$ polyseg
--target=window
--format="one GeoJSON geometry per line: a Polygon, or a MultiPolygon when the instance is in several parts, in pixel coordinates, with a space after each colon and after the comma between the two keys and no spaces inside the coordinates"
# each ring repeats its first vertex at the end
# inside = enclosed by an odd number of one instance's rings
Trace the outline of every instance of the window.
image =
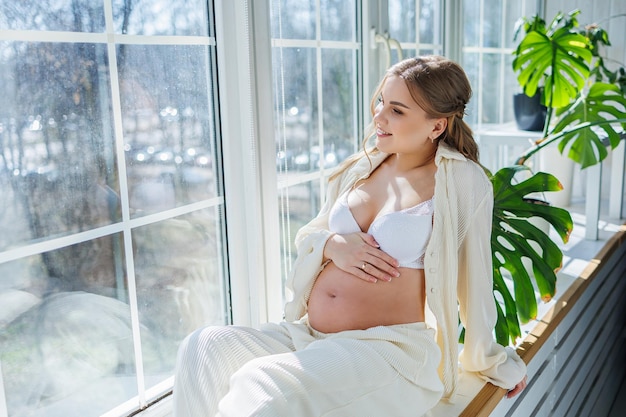
{"type": "Polygon", "coordinates": [[[479,129],[482,124],[504,123],[514,120],[512,105],[514,95],[519,89],[511,64],[513,59],[511,53],[515,47],[514,37],[514,26],[519,16],[529,16],[535,13],[536,1],[525,0],[521,1],[479,0],[463,0],[462,5],[462,22],[463,28],[462,63],[472,85],[473,97],[467,109],[468,121],[474,129],[479,129]]]}
{"type": "Polygon", "coordinates": [[[284,278],[291,268],[291,262],[295,256],[293,244],[296,231],[315,216],[325,195],[325,183],[328,176],[338,164],[357,149],[361,130],[359,116],[359,91],[358,86],[360,58],[358,8],[360,2],[337,0],[271,0],[271,26],[276,138],[276,168],[278,175],[278,190],[281,239],[281,268],[284,278]]]}
{"type": "Polygon", "coordinates": [[[219,141],[212,5],[203,0],[176,2],[161,0],[70,1],[30,0],[0,3],[0,94],[4,99],[0,112],[0,271],[0,386],[8,415],[99,415],[119,406],[120,412],[139,408],[170,387],[177,346],[186,333],[204,324],[229,322],[223,188],[219,141]]]}
{"type": "MultiPolygon", "coordinates": [[[[389,14],[389,33],[392,38],[397,40],[402,48],[404,57],[414,57],[419,55],[438,54],[443,54],[443,0],[388,0],[389,14]]],[[[398,60],[397,51],[393,50],[391,55],[398,60]]]]}

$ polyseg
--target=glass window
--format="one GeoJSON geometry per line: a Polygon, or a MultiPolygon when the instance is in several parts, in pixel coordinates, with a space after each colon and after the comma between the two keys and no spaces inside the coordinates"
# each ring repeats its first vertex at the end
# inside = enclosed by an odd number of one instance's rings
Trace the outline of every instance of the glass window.
{"type": "Polygon", "coordinates": [[[131,217],[140,216],[218,197],[218,186],[213,166],[215,135],[210,122],[215,117],[210,95],[212,87],[209,83],[206,71],[210,52],[206,46],[174,45],[123,45],[118,48],[118,57],[121,105],[123,120],[126,169],[129,180],[129,192],[131,217]]]}
{"type": "MultiPolygon", "coordinates": [[[[443,0],[388,0],[389,32],[390,37],[400,42],[403,52],[403,57],[413,57],[418,55],[443,54],[443,0]]],[[[399,60],[398,50],[392,49],[392,63],[399,60]]]]}
{"type": "Polygon", "coordinates": [[[26,1],[0,3],[0,27],[13,29],[0,44],[0,184],[0,321],[0,384],[9,416],[79,415],[95,417],[126,403],[128,415],[170,388],[177,348],[183,337],[201,325],[229,323],[229,293],[220,144],[216,106],[215,40],[212,34],[211,4],[203,0],[187,2],[105,0],[100,6],[91,1],[26,1]]]}
{"type": "Polygon", "coordinates": [[[484,8],[482,23],[480,26],[482,31],[482,46],[488,48],[497,48],[502,46],[503,30],[503,2],[491,1],[484,8]]]}
{"type": "Polygon", "coordinates": [[[340,41],[352,41],[356,39],[356,6],[354,1],[336,0],[320,0],[320,26],[321,38],[325,40],[340,41]]]}
{"type": "Polygon", "coordinates": [[[96,2],[89,0],[24,0],[22,1],[3,1],[0,5],[0,29],[27,30],[58,31],[87,32],[101,32],[105,31],[104,6],[103,2],[96,2]]]}
{"type": "Polygon", "coordinates": [[[359,59],[357,37],[357,5],[355,1],[342,1],[330,0],[318,1],[271,0],[271,18],[276,139],[276,166],[278,177],[283,279],[291,268],[291,262],[295,255],[293,239],[298,229],[317,214],[324,195],[325,179],[340,162],[357,149],[359,137],[357,86],[357,63],[359,59]]]}
{"type": "Polygon", "coordinates": [[[271,0],[271,31],[273,39],[316,39],[316,1],[288,0],[271,0]]]}
{"type": "MultiPolygon", "coordinates": [[[[210,28],[208,24],[209,18],[206,5],[207,0],[187,0],[183,2],[173,2],[169,0],[113,0],[113,15],[116,33],[135,35],[168,35],[191,36],[207,36],[210,28]]],[[[86,3],[90,0],[82,0],[86,3]]]]}
{"type": "Polygon", "coordinates": [[[509,123],[514,120],[513,109],[513,96],[519,89],[511,64],[511,53],[516,46],[513,40],[515,23],[520,16],[529,16],[535,13],[536,2],[528,0],[517,2],[507,2],[505,8],[503,2],[496,0],[464,0],[462,4],[463,34],[463,64],[472,84],[473,96],[467,111],[467,119],[474,129],[480,130],[483,124],[496,124],[509,123]]]}

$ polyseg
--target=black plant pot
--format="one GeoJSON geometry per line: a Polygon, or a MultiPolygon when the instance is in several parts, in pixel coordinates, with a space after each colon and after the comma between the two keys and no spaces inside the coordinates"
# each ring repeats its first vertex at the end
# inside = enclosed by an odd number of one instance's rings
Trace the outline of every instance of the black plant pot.
{"type": "Polygon", "coordinates": [[[515,94],[513,97],[514,111],[516,123],[520,130],[533,131],[542,131],[544,126],[547,111],[546,107],[541,104],[541,93],[538,91],[532,98],[523,93],[515,94]]]}

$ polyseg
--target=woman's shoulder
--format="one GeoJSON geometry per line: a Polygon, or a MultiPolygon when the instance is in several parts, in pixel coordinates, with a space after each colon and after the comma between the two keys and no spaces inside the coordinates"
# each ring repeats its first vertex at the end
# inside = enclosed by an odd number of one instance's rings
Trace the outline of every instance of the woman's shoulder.
{"type": "Polygon", "coordinates": [[[484,167],[478,163],[466,158],[464,159],[451,159],[445,160],[449,167],[448,169],[453,175],[454,179],[464,182],[479,183],[490,183],[487,173],[484,167]]]}
{"type": "Polygon", "coordinates": [[[483,167],[479,164],[467,159],[465,160],[449,160],[446,179],[449,196],[454,196],[458,201],[458,206],[466,207],[468,211],[473,211],[487,199],[493,198],[493,186],[483,167]]]}

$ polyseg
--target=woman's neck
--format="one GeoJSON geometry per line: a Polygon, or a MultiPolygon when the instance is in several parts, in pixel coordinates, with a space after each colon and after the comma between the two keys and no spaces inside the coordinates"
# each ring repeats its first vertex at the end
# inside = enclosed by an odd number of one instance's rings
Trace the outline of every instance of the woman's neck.
{"type": "Polygon", "coordinates": [[[424,167],[434,163],[437,147],[434,147],[424,152],[413,154],[403,154],[397,153],[392,155],[390,159],[391,164],[396,171],[400,173],[404,173],[424,167]]]}

